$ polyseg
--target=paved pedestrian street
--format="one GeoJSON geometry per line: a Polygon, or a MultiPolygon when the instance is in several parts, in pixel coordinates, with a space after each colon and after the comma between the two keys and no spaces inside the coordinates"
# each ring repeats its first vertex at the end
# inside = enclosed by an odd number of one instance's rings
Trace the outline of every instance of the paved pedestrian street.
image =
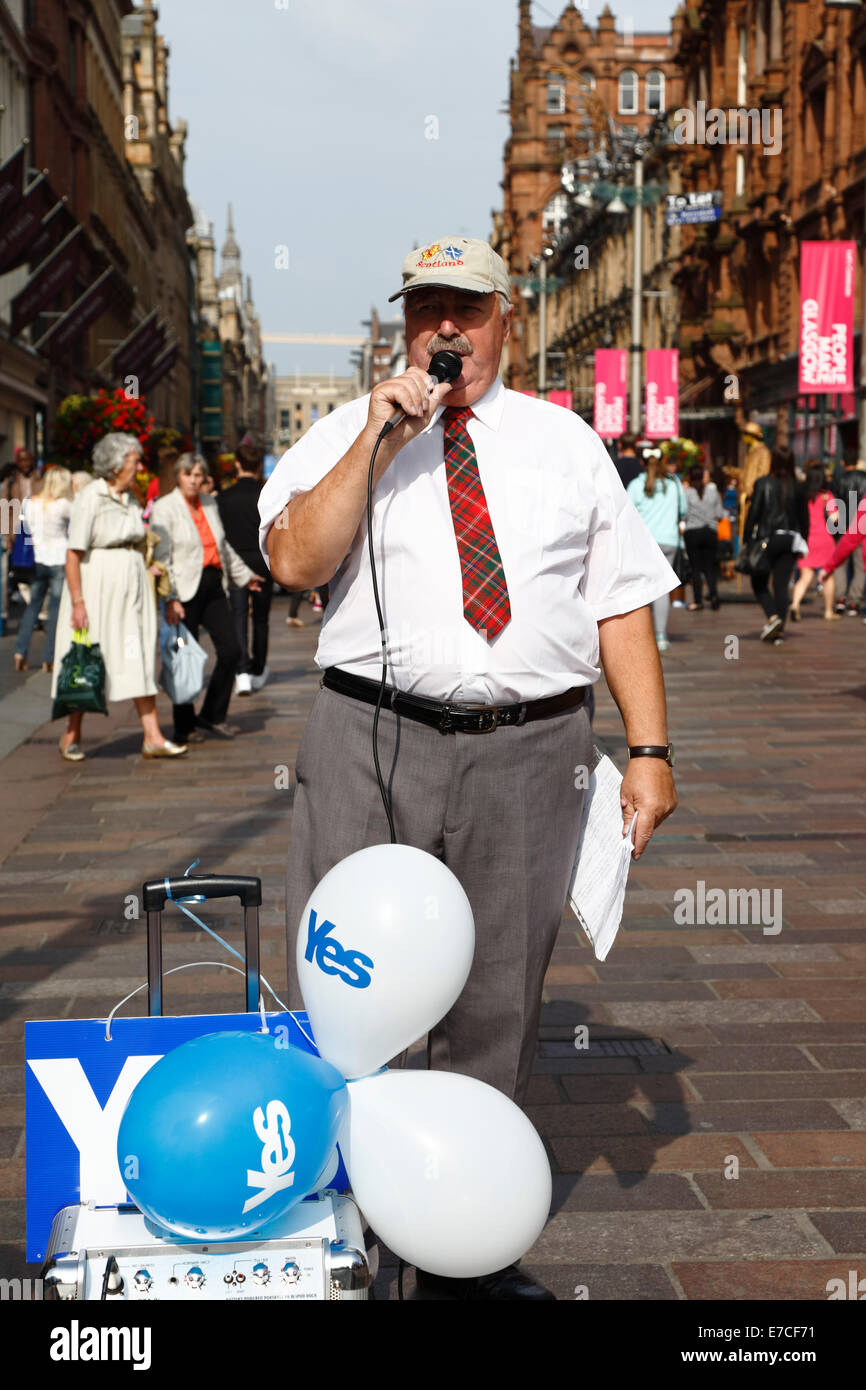
{"type": "MultiPolygon", "coordinates": [[[[549,1150],[554,1174],[554,1214],[524,1264],[563,1300],[827,1300],[829,1280],[866,1279],[866,708],[866,631],[858,619],[827,625],[814,602],[781,648],[758,642],[759,610],[728,585],[720,612],[674,613],[665,665],[680,806],[631,873],[622,928],[606,962],[599,964],[568,909],[549,971],[529,1111],[549,1150]]],[[[84,721],[85,763],[64,764],[56,751],[60,724],[44,723],[4,756],[0,867],[3,912],[0,1056],[4,1100],[0,1147],[2,1277],[36,1275],[24,1262],[24,1114],[23,1027],[25,1019],[101,1017],[145,978],[145,922],[125,919],[124,904],[145,879],[188,869],[258,874],[264,879],[263,971],[279,993],[284,977],[283,866],[291,825],[294,754],[319,681],[313,658],[319,628],[286,629],[283,597],[272,610],[272,680],[259,694],[231,705],[241,737],[196,746],[178,763],[142,761],[138,723],[129,704],[84,721]]],[[[166,1013],[241,1008],[241,980],[229,971],[205,966],[166,978],[166,1013]]],[[[179,913],[166,917],[165,967],[219,958],[219,948],[179,913]]],[[[623,734],[610,696],[598,687],[596,736],[623,766],[623,734]]],[[[376,1293],[380,1299],[397,1298],[397,1259],[382,1250],[376,1293]]],[[[229,904],[207,904],[207,918],[239,943],[240,923],[229,904]]],[[[44,703],[48,676],[25,678],[44,703]]],[[[145,1012],[141,993],[122,1012],[145,1012]]],[[[9,637],[1,660],[11,666],[9,637]]]]}

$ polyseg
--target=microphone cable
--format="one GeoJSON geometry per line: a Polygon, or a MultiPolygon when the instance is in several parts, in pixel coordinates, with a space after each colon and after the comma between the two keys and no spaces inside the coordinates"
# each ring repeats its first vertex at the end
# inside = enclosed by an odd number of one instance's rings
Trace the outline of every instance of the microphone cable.
{"type": "Polygon", "coordinates": [[[373,543],[372,508],[373,475],[376,456],[383,440],[390,431],[391,425],[388,421],[380,432],[371,454],[368,476],[367,501],[368,545],[374,599],[379,623],[382,655],[382,670],[373,723],[373,756],[377,779],[389,827],[391,845],[397,843],[392,810],[390,790],[386,790],[381,771],[378,753],[378,721],[387,679],[387,640],[380,600],[376,573],[373,543]]]}
{"type": "MultiPolygon", "coordinates": [[[[382,441],[405,416],[404,412],[398,411],[385,424],[379,434],[371,454],[368,474],[367,503],[368,546],[374,598],[380,631],[382,659],[382,672],[373,720],[373,756],[377,779],[389,827],[390,843],[397,843],[390,790],[386,789],[381,771],[378,753],[378,722],[387,680],[387,638],[381,606],[376,572],[373,542],[372,507],[373,476],[376,457],[382,441]]],[[[456,381],[462,371],[462,357],[456,352],[444,350],[432,355],[428,371],[439,383],[456,381]]]]}

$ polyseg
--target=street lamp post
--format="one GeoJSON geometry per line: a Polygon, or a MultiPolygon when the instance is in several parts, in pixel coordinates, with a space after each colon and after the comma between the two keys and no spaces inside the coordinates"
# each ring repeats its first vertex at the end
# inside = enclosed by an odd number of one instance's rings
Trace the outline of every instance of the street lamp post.
{"type": "Polygon", "coordinates": [[[540,255],[530,262],[530,271],[537,271],[537,275],[512,276],[512,282],[519,287],[521,295],[531,304],[538,298],[539,351],[537,375],[537,394],[545,398],[547,389],[547,294],[562,287],[564,280],[556,275],[549,275],[547,269],[547,260],[554,255],[553,247],[545,246],[540,255]]]}
{"type": "Polygon", "coordinates": [[[634,164],[634,182],[635,198],[633,216],[633,263],[630,410],[630,429],[633,434],[640,435],[642,431],[642,351],[643,289],[642,282],[643,260],[642,242],[643,222],[643,155],[637,155],[634,164]]]}

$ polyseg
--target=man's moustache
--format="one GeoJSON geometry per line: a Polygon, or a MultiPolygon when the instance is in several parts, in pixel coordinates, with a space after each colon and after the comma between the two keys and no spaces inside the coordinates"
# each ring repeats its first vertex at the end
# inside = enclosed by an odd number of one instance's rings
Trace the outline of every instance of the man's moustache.
{"type": "Polygon", "coordinates": [[[473,352],[471,345],[467,343],[463,345],[460,340],[440,340],[434,339],[428,344],[426,349],[427,355],[432,357],[436,352],[445,350],[455,352],[462,356],[471,356],[473,352]]]}

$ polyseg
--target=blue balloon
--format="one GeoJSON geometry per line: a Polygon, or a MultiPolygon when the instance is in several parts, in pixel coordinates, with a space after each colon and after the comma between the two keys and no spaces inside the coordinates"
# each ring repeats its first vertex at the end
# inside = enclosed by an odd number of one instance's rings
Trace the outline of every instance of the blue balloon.
{"type": "Polygon", "coordinates": [[[335,1145],[348,1102],[345,1080],[329,1062],[285,1043],[282,1035],[232,1031],[198,1037],[169,1052],[148,1071],[132,1092],[118,1130],[118,1164],[131,1197],[147,1217],[170,1232],[191,1239],[229,1240],[247,1235],[287,1212],[311,1190],[335,1145]]]}

